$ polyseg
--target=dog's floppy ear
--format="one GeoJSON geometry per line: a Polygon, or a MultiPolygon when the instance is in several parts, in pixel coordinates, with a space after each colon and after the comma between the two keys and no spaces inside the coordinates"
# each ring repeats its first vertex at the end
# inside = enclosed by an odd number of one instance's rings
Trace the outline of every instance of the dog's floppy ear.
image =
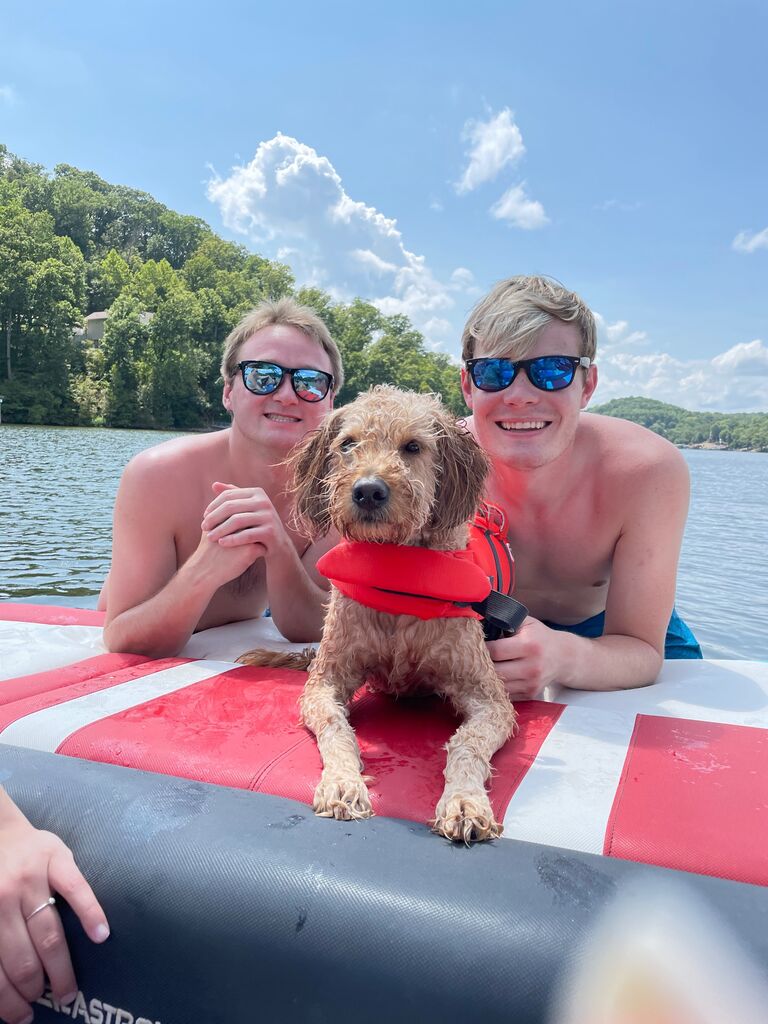
{"type": "Polygon", "coordinates": [[[294,517],[304,533],[313,539],[326,534],[331,526],[328,505],[329,499],[326,484],[329,468],[330,446],[340,429],[342,421],[342,411],[338,410],[327,417],[319,429],[308,434],[290,453],[287,463],[293,479],[292,489],[295,497],[294,517]]]}
{"type": "Polygon", "coordinates": [[[442,466],[437,486],[436,498],[431,523],[434,529],[450,529],[455,528],[473,519],[481,498],[485,481],[490,468],[488,458],[464,425],[453,420],[447,413],[441,424],[442,429],[438,442],[438,465],[442,466]]]}

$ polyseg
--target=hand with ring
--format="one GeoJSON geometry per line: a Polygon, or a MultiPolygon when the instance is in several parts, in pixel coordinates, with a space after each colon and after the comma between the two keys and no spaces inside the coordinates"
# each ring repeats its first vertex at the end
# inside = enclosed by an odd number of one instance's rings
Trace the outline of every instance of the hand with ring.
{"type": "Polygon", "coordinates": [[[59,894],[72,908],[92,942],[103,942],[109,935],[109,927],[103,910],[75,863],[72,853],[56,835],[34,828],[0,787],[0,1020],[10,1024],[25,1024],[33,1019],[32,1003],[44,992],[46,976],[55,1000],[66,1005],[76,997],[77,986],[54,893],[59,894]]]}

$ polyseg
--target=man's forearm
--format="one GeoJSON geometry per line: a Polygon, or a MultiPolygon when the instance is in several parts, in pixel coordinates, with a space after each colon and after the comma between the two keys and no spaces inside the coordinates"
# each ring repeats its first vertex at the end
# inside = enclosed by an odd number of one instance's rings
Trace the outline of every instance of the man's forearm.
{"type": "Polygon", "coordinates": [[[111,652],[136,653],[157,658],[174,656],[182,649],[194,631],[213,595],[211,583],[199,572],[185,563],[158,593],[144,602],[117,615],[104,628],[104,643],[111,652]]]}
{"type": "Polygon", "coordinates": [[[589,690],[602,690],[627,689],[645,686],[655,681],[663,665],[663,656],[650,644],[635,637],[616,635],[610,635],[590,639],[563,632],[558,634],[558,639],[562,644],[560,655],[561,670],[556,681],[569,688],[589,690]]]}
{"type": "Polygon", "coordinates": [[[267,585],[270,610],[276,626],[289,641],[297,643],[320,641],[328,592],[314,583],[307,573],[293,547],[293,557],[267,562],[267,585]]]}

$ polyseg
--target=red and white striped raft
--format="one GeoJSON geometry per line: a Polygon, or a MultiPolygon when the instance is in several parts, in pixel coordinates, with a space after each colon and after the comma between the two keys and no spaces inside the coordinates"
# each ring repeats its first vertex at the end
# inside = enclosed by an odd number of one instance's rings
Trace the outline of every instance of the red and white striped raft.
{"type": "MultiPolygon", "coordinates": [[[[736,661],[667,661],[657,684],[641,690],[597,693],[557,689],[545,699],[519,703],[520,731],[495,757],[491,797],[506,837],[768,885],[768,663],[736,661]]],[[[181,657],[158,660],[106,652],[101,639],[101,613],[81,609],[0,603],[0,742],[273,794],[310,803],[321,766],[313,737],[298,724],[296,703],[306,676],[300,672],[237,666],[232,660],[255,645],[289,649],[269,620],[251,620],[194,635],[181,657]]],[[[443,748],[457,722],[443,702],[434,698],[395,700],[360,689],[352,712],[377,813],[424,822],[431,817],[442,786],[443,748]]]]}

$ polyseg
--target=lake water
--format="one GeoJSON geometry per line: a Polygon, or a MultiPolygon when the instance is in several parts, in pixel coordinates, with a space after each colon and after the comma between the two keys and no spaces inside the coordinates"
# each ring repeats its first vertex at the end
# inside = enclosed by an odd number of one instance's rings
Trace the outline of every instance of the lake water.
{"type": "MultiPolygon", "coordinates": [[[[0,599],[20,600],[33,598],[94,604],[110,560],[112,508],[121,470],[133,454],[176,434],[153,432],[1,425],[0,430],[0,599]]],[[[684,452],[692,475],[692,502],[680,564],[677,607],[696,633],[708,657],[768,660],[768,454],[692,450],[684,452]]]]}

